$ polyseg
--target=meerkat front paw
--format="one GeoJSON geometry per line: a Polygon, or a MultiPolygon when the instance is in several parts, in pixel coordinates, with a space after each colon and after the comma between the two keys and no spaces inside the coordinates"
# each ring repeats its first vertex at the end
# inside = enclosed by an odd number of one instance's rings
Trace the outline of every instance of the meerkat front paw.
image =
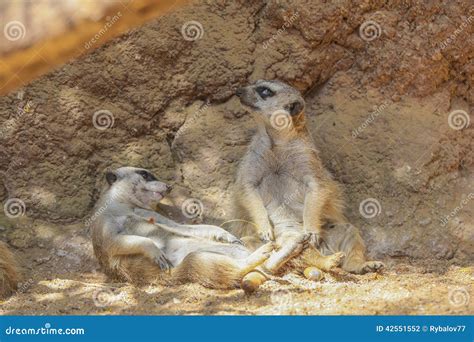
{"type": "Polygon", "coordinates": [[[253,268],[254,267],[255,267],[266,261],[271,255],[273,252],[275,248],[275,244],[273,242],[269,242],[260,247],[250,255],[247,259],[247,264],[251,264],[253,268]]]}
{"type": "Polygon", "coordinates": [[[153,262],[159,266],[161,270],[166,271],[170,270],[173,266],[171,262],[167,259],[166,255],[158,248],[157,248],[152,252],[150,252],[148,256],[153,262]]]}
{"type": "Polygon", "coordinates": [[[314,232],[309,232],[311,233],[307,233],[304,235],[308,236],[308,243],[315,248],[319,248],[323,242],[323,240],[322,236],[318,233],[314,232]]]}
{"type": "Polygon", "coordinates": [[[225,231],[220,231],[215,234],[214,233],[213,239],[219,242],[235,244],[239,244],[243,245],[244,243],[239,239],[230,233],[229,233],[225,231]]]}
{"type": "Polygon", "coordinates": [[[274,239],[273,228],[270,226],[266,226],[268,227],[260,228],[259,231],[258,235],[261,241],[266,242],[274,241],[274,239]]]}
{"type": "Polygon", "coordinates": [[[376,272],[384,268],[385,267],[384,263],[383,263],[379,261],[366,261],[362,266],[359,273],[362,274],[373,272],[376,272]]]}
{"type": "Polygon", "coordinates": [[[275,249],[276,248],[276,244],[273,242],[268,242],[259,248],[262,252],[269,256],[275,249]]]}

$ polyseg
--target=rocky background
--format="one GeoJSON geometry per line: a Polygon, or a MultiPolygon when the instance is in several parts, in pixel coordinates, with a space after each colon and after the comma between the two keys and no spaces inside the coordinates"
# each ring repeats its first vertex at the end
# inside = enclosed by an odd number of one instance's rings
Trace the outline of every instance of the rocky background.
{"type": "Polygon", "coordinates": [[[37,246],[34,222],[46,222],[59,230],[67,224],[82,230],[103,185],[103,174],[106,169],[127,165],[149,168],[163,180],[176,185],[166,205],[177,220],[221,223],[231,218],[229,208],[234,172],[255,127],[249,114],[242,109],[233,93],[236,88],[258,79],[280,79],[297,87],[305,94],[309,126],[326,166],[343,185],[347,199],[347,216],[360,227],[372,255],[378,257],[406,257],[426,259],[448,259],[460,264],[474,261],[474,128],[472,112],[474,107],[474,5],[469,1],[401,1],[323,2],[303,1],[214,1],[198,2],[121,36],[93,52],[77,59],[0,100],[0,201],[6,205],[19,204],[21,217],[10,210],[0,214],[0,235],[16,248],[37,246]],[[203,204],[199,217],[191,219],[182,214],[180,208],[189,198],[203,204]]]}

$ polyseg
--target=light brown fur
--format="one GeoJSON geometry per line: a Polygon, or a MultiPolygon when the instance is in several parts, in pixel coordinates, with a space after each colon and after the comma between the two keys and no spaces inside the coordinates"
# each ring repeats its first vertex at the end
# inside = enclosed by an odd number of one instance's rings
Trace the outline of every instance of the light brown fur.
{"type": "MultiPolygon", "coordinates": [[[[376,261],[365,261],[365,247],[357,229],[347,224],[343,211],[342,191],[324,167],[306,126],[304,116],[304,100],[297,90],[281,82],[275,81],[257,81],[255,84],[239,89],[237,94],[243,105],[253,113],[257,123],[257,130],[247,151],[241,162],[237,173],[234,209],[234,218],[240,219],[242,223],[233,229],[237,236],[253,235],[264,241],[275,240],[280,255],[272,256],[263,266],[272,273],[278,273],[283,266],[297,254],[295,247],[302,234],[310,233],[311,237],[311,244],[329,256],[336,251],[346,254],[341,266],[349,272],[362,273],[379,269],[384,265],[376,261]],[[327,229],[322,228],[328,222],[339,228],[327,229]],[[341,227],[349,228],[344,231],[341,227]]],[[[325,261],[317,250],[313,250],[299,261],[294,261],[293,266],[305,267],[337,264],[344,254],[337,254],[325,261]]]]}
{"type": "Polygon", "coordinates": [[[109,186],[98,201],[92,221],[92,240],[95,253],[105,272],[112,277],[127,281],[145,283],[157,281],[169,284],[188,282],[196,282],[208,287],[225,289],[239,287],[243,277],[265,261],[273,249],[273,244],[269,243],[252,252],[245,248],[237,238],[219,227],[207,225],[181,225],[151,210],[169,188],[166,184],[158,181],[147,170],[125,167],[108,174],[109,186]],[[138,173],[144,173],[149,179],[145,179],[138,173]]]}

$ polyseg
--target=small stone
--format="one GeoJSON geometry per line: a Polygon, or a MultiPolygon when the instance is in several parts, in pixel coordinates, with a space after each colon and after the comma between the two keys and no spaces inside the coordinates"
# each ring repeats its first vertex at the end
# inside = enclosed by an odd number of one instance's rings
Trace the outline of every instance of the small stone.
{"type": "Polygon", "coordinates": [[[59,250],[56,252],[56,256],[57,255],[61,257],[66,256],[67,254],[67,252],[63,250],[59,250]]]}
{"type": "Polygon", "coordinates": [[[420,224],[418,225],[425,226],[426,226],[430,224],[431,222],[431,218],[427,218],[423,219],[418,222],[420,224]]]}
{"type": "Polygon", "coordinates": [[[305,275],[307,279],[315,281],[319,281],[323,278],[323,274],[320,270],[315,268],[316,267],[309,267],[311,268],[307,268],[304,272],[304,276],[305,275]]]}
{"type": "Polygon", "coordinates": [[[49,255],[48,257],[38,258],[34,259],[34,261],[38,264],[42,264],[50,260],[51,258],[49,255]]]}

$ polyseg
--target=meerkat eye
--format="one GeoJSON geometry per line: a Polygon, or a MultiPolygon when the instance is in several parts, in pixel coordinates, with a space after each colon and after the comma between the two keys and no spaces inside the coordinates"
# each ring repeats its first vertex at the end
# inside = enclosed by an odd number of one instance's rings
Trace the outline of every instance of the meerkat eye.
{"type": "Polygon", "coordinates": [[[114,173],[110,171],[107,171],[105,175],[107,183],[110,185],[117,181],[117,175],[114,173]]]}
{"type": "Polygon", "coordinates": [[[275,93],[273,91],[266,87],[262,86],[258,87],[257,86],[256,90],[259,95],[262,99],[266,99],[266,98],[274,96],[275,93]]]}
{"type": "Polygon", "coordinates": [[[138,171],[136,173],[142,176],[143,179],[148,182],[151,181],[156,181],[157,179],[150,173],[146,171],[142,170],[138,171]]]}

